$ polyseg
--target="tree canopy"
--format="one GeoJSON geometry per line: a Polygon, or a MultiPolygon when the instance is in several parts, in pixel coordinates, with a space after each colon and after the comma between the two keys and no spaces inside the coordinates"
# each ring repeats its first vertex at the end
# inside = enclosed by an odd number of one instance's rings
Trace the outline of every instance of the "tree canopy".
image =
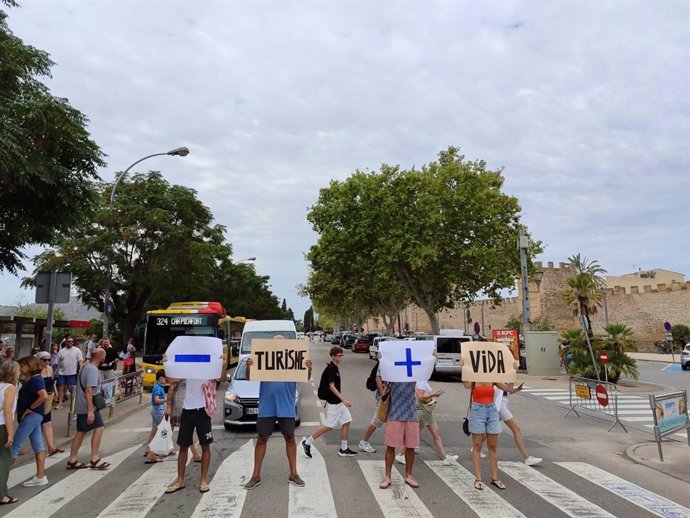
{"type": "Polygon", "coordinates": [[[579,253],[568,259],[575,274],[567,279],[567,283],[568,287],[563,294],[564,299],[568,305],[572,308],[574,316],[584,316],[587,322],[587,327],[591,335],[592,334],[590,315],[596,314],[601,305],[602,295],[602,291],[606,288],[606,284],[601,275],[607,272],[599,264],[596,260],[589,261],[586,257],[582,257],[579,253]]]}
{"type": "MultiPolygon", "coordinates": [[[[7,14],[0,9],[0,273],[4,270],[14,274],[22,268],[22,247],[31,244],[44,244],[54,242],[58,233],[69,229],[87,218],[94,199],[94,185],[93,180],[97,179],[97,168],[104,165],[102,152],[90,137],[86,128],[88,119],[65,99],[53,96],[40,79],[50,77],[50,69],[53,64],[47,53],[26,44],[12,33],[7,24],[7,14]]],[[[17,4],[10,0],[1,0],[6,5],[12,7],[17,4]]]]}
{"type": "MultiPolygon", "coordinates": [[[[434,333],[439,331],[437,314],[440,310],[471,301],[481,292],[495,301],[501,301],[500,291],[513,285],[519,270],[519,253],[515,245],[520,226],[519,216],[520,208],[517,199],[502,192],[503,179],[500,172],[488,170],[484,161],[466,161],[457,148],[450,147],[421,169],[403,170],[396,166],[383,165],[378,172],[368,173],[357,171],[342,183],[334,181],[320,192],[319,201],[309,210],[308,219],[320,238],[307,254],[311,270],[305,289],[317,306],[326,308],[333,314],[358,311],[368,316],[394,314],[411,300],[428,314],[434,333]]],[[[537,242],[530,252],[535,255],[541,249],[537,242]]]]}

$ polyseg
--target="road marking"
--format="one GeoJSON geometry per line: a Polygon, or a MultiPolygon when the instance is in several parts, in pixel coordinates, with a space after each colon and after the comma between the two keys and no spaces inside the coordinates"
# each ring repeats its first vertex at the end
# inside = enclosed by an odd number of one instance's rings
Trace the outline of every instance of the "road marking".
{"type": "Polygon", "coordinates": [[[305,481],[306,487],[298,488],[289,483],[289,509],[288,516],[299,518],[305,517],[316,518],[336,518],[337,514],[325,461],[317,448],[313,444],[311,450],[312,456],[311,460],[300,456],[298,472],[301,478],[305,481]]]}
{"type": "MultiPolygon", "coordinates": [[[[35,475],[36,471],[36,465],[34,461],[12,469],[10,472],[8,482],[8,488],[12,488],[35,475]]],[[[68,458],[70,453],[64,452],[45,459],[45,467],[46,471],[50,467],[68,458]]]]}
{"type": "Polygon", "coordinates": [[[625,421],[634,422],[654,421],[653,420],[653,416],[643,417],[637,417],[631,416],[633,417],[622,417],[621,419],[625,421]]]}
{"type": "Polygon", "coordinates": [[[493,491],[479,491],[474,488],[475,476],[456,462],[448,466],[444,466],[441,460],[424,461],[448,486],[459,497],[479,516],[490,516],[494,518],[525,518],[526,516],[493,491]]]}
{"type": "MultiPolygon", "coordinates": [[[[118,433],[139,433],[148,432],[152,431],[150,427],[142,427],[138,428],[132,428],[119,430],[118,433]]],[[[214,430],[220,430],[224,429],[224,425],[213,425],[212,428],[214,430]]]]}
{"type": "Polygon", "coordinates": [[[301,422],[300,425],[300,427],[312,427],[319,426],[323,423],[319,422],[301,422]]]}
{"type": "Polygon", "coordinates": [[[194,511],[191,518],[202,518],[239,517],[242,512],[247,492],[244,486],[249,477],[241,473],[252,465],[254,452],[253,441],[249,440],[239,449],[227,457],[217,469],[210,483],[210,491],[202,495],[201,499],[194,511]]]}
{"type": "Polygon", "coordinates": [[[499,468],[520,483],[570,517],[607,518],[614,518],[614,516],[603,509],[590,502],[569,489],[561,485],[534,469],[518,462],[499,462],[499,468]]]}
{"type": "Polygon", "coordinates": [[[415,517],[420,518],[433,518],[432,514],[412,489],[403,482],[403,478],[396,469],[392,469],[392,485],[387,489],[379,489],[379,483],[384,475],[384,464],[379,460],[364,461],[359,459],[358,464],[366,479],[373,494],[385,518],[415,517]]]}
{"type": "Polygon", "coordinates": [[[690,509],[684,507],[663,497],[594,466],[579,462],[556,462],[556,464],[597,485],[646,510],[660,517],[690,518],[690,509]]]}
{"type": "MultiPolygon", "coordinates": [[[[618,399],[619,402],[639,402],[641,403],[646,401],[638,396],[620,396],[619,394],[618,399]]],[[[569,401],[569,396],[570,395],[566,394],[561,396],[552,395],[542,396],[542,398],[552,401],[569,401]]],[[[579,398],[573,397],[573,401],[577,402],[579,398]]],[[[613,401],[613,395],[609,398],[613,401]]]]}
{"type": "Polygon", "coordinates": [[[106,470],[81,469],[75,471],[65,478],[34,496],[5,516],[22,518],[31,517],[47,517],[57,513],[62,507],[70,502],[90,487],[98,482],[110,473],[134,452],[140,449],[140,444],[110,455],[107,459],[112,465],[106,470]]]}
{"type": "MultiPolygon", "coordinates": [[[[168,486],[175,480],[177,473],[177,456],[172,455],[164,461],[156,464],[146,471],[99,514],[97,518],[126,518],[145,517],[158,500],[168,486]]],[[[187,460],[187,465],[191,459],[191,454],[187,460]]]]}

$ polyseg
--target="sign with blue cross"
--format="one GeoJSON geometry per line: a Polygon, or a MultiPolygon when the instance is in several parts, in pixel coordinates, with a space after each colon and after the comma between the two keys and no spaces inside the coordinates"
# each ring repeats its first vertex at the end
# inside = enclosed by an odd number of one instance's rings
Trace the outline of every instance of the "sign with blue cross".
{"type": "Polygon", "coordinates": [[[434,342],[429,340],[423,341],[403,341],[387,340],[380,343],[380,365],[382,380],[392,382],[425,381],[430,378],[435,364],[434,347],[434,342]]]}
{"type": "Polygon", "coordinates": [[[222,339],[212,337],[190,336],[177,336],[166,350],[164,366],[166,376],[176,379],[221,379],[222,369],[224,364],[222,339]]]}

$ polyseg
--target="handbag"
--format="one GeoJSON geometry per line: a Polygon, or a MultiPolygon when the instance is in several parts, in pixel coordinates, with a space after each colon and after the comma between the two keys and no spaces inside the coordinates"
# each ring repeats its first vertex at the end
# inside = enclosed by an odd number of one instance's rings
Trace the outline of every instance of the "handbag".
{"type": "Polygon", "coordinates": [[[391,395],[390,389],[387,389],[381,397],[381,398],[377,404],[376,413],[376,418],[382,422],[387,422],[390,405],[391,395]]]}
{"type": "Polygon", "coordinates": [[[155,435],[148,445],[151,452],[157,455],[166,456],[174,450],[172,426],[170,422],[167,418],[163,418],[159,424],[155,435]]]}
{"type": "Polygon", "coordinates": [[[469,404],[468,407],[467,413],[464,419],[462,427],[463,431],[465,435],[470,436],[471,434],[469,430],[469,416],[471,409],[472,402],[472,398],[474,387],[474,383],[472,383],[472,385],[469,404]]]}
{"type": "MultiPolygon", "coordinates": [[[[97,391],[96,393],[92,395],[92,402],[95,410],[99,411],[105,408],[107,405],[105,398],[101,391],[97,391]]],[[[85,394],[85,388],[82,381],[81,377],[81,373],[80,371],[79,380],[82,389],[85,394]]]]}

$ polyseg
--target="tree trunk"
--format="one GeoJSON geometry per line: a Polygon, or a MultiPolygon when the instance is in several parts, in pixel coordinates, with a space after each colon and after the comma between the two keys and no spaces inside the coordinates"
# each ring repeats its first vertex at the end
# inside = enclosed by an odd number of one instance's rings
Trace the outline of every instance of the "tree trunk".
{"type": "Polygon", "coordinates": [[[421,307],[427,315],[432,329],[432,334],[436,335],[440,334],[440,325],[437,313],[434,311],[426,307],[421,307]]]}

